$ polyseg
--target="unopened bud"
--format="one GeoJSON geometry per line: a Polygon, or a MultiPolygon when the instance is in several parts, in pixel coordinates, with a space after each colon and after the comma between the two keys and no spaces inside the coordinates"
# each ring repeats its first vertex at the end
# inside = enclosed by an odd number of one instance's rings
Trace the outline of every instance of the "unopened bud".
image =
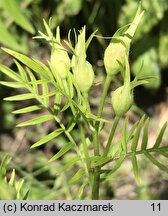
{"type": "Polygon", "coordinates": [[[120,37],[120,39],[114,40],[113,39],[107,48],[106,48],[104,56],[104,63],[107,74],[111,76],[117,74],[121,69],[121,64],[124,67],[125,56],[127,56],[129,51],[129,44],[125,38],[124,37],[120,37]]]}
{"type": "Polygon", "coordinates": [[[67,71],[69,71],[70,67],[70,60],[68,55],[66,51],[62,46],[60,42],[60,34],[59,27],[57,27],[57,31],[56,40],[52,45],[52,51],[50,60],[51,64],[51,68],[55,76],[58,75],[63,79],[65,79],[67,75],[67,71]]]}
{"type": "Polygon", "coordinates": [[[130,84],[126,84],[118,88],[113,92],[112,97],[112,101],[111,99],[112,105],[116,115],[121,116],[123,115],[129,110],[133,103],[133,95],[130,84]]]}
{"type": "Polygon", "coordinates": [[[75,70],[74,75],[76,81],[82,93],[83,92],[88,92],[91,87],[93,83],[94,77],[94,72],[92,66],[88,61],[85,61],[81,64],[77,65],[75,70]]]}
{"type": "Polygon", "coordinates": [[[106,48],[104,56],[104,63],[107,74],[107,75],[111,76],[116,74],[120,71],[122,70],[120,69],[126,65],[124,65],[125,61],[125,57],[128,57],[129,54],[130,44],[135,33],[139,23],[144,13],[145,12],[141,10],[141,5],[140,3],[132,23],[130,24],[129,29],[128,27],[126,31],[126,27],[128,26],[124,26],[121,28],[114,34],[108,47],[106,48]]]}

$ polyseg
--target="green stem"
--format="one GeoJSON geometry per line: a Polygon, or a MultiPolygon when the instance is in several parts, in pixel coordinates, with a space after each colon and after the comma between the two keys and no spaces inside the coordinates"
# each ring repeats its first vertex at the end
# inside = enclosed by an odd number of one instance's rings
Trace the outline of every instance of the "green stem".
{"type": "MultiPolygon", "coordinates": [[[[100,181],[100,177],[101,167],[97,166],[96,168],[95,166],[93,177],[92,194],[92,199],[94,200],[98,200],[99,198],[99,193],[100,181]]],[[[106,78],[100,103],[100,107],[99,105],[97,116],[100,118],[102,115],[105,102],[107,94],[112,78],[111,76],[107,76],[106,78]]],[[[99,146],[99,136],[98,130],[99,132],[99,127],[100,123],[98,122],[96,122],[95,126],[96,130],[94,134],[93,140],[94,142],[94,156],[98,156],[100,155],[99,146]]]]}
{"type": "MultiPolygon", "coordinates": [[[[98,166],[94,168],[93,178],[92,193],[92,200],[98,200],[99,198],[99,192],[100,178],[100,174],[101,168],[98,166]]],[[[96,131],[94,138],[94,154],[95,156],[99,156],[99,143],[98,136],[98,132],[96,131]]]]}
{"type": "Polygon", "coordinates": [[[91,170],[90,167],[90,162],[89,158],[90,158],[88,149],[85,136],[83,128],[81,123],[78,123],[78,126],[80,130],[80,133],[82,144],[83,149],[86,163],[88,178],[89,176],[90,185],[92,185],[92,178],[90,170],[91,170]]]}
{"type": "Polygon", "coordinates": [[[88,96],[88,92],[84,92],[83,94],[84,100],[84,102],[86,106],[87,111],[91,112],[90,107],[88,96]]]}
{"type": "Polygon", "coordinates": [[[93,181],[92,192],[92,200],[99,200],[99,192],[100,178],[100,171],[101,171],[100,167],[96,167],[94,171],[93,181]]]}
{"type": "Polygon", "coordinates": [[[105,83],[101,99],[99,108],[98,109],[98,113],[97,114],[99,118],[103,115],[102,114],[104,106],[105,101],[109,87],[111,82],[112,78],[111,76],[107,75],[105,82],[105,83]]]}
{"type": "Polygon", "coordinates": [[[114,122],[113,122],[109,137],[108,141],[107,142],[107,146],[106,144],[105,150],[103,155],[104,157],[107,156],[108,153],[111,146],[112,140],[113,139],[116,128],[120,119],[120,117],[119,116],[115,116],[114,122]]]}
{"type": "MultiPolygon", "coordinates": [[[[105,101],[107,94],[111,81],[112,77],[111,79],[111,76],[107,76],[106,79],[102,95],[99,108],[98,107],[98,111],[97,115],[99,119],[102,115],[103,110],[105,101]]],[[[96,131],[94,135],[94,154],[95,156],[99,156],[99,146],[98,131],[100,122],[96,122],[95,125],[96,131]]]]}

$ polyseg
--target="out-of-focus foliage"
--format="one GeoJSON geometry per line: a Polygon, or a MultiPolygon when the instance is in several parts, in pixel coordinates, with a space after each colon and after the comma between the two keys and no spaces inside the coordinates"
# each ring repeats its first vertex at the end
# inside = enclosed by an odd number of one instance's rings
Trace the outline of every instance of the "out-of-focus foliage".
{"type": "MultiPolygon", "coordinates": [[[[142,0],[142,7],[143,7],[145,11],[145,15],[140,25],[142,27],[143,25],[143,28],[139,28],[136,34],[136,38],[142,37],[142,35],[146,33],[151,31],[154,26],[155,26],[164,18],[165,14],[165,13],[168,8],[167,0],[158,0],[160,1],[155,0],[151,0],[145,1],[147,0],[142,0]]],[[[134,0],[126,0],[126,4],[122,6],[121,14],[118,21],[119,25],[122,25],[128,23],[132,20],[133,15],[135,12],[137,8],[137,3],[140,1],[134,0]],[[130,12],[131,10],[131,14],[130,12]]]]}
{"type": "Polygon", "coordinates": [[[16,181],[15,171],[13,168],[9,181],[7,178],[7,167],[11,159],[8,155],[7,155],[2,158],[2,161],[0,165],[0,200],[22,199],[26,199],[28,194],[28,190],[27,193],[24,195],[23,196],[22,189],[24,186],[24,180],[22,179],[18,181],[17,179],[16,181]]]}
{"type": "Polygon", "coordinates": [[[145,76],[147,74],[151,76],[154,76],[157,77],[152,79],[146,84],[143,85],[148,88],[153,88],[157,89],[160,86],[161,82],[160,70],[159,67],[158,58],[156,50],[157,49],[151,48],[137,58],[137,59],[133,64],[133,71],[135,75],[138,75],[139,72],[141,74],[138,76],[145,76]],[[142,65],[141,69],[140,66],[140,65],[142,65]]]}
{"type": "MultiPolygon", "coordinates": [[[[142,74],[155,75],[156,79],[149,82],[150,83],[144,87],[152,88],[156,89],[160,87],[161,73],[162,68],[168,67],[168,30],[167,26],[168,12],[168,4],[167,0],[163,0],[157,1],[149,0],[147,1],[143,0],[142,5],[145,11],[145,15],[143,18],[135,38],[134,54],[133,73],[137,74],[140,70],[142,66],[142,74]]],[[[132,16],[136,10],[137,6],[137,0],[127,0],[125,5],[123,5],[118,21],[119,25],[123,25],[130,22],[132,18],[132,16]]]]}
{"type": "Polygon", "coordinates": [[[21,5],[21,1],[15,0],[0,0],[0,42],[7,46],[10,46],[11,48],[25,52],[27,47],[22,37],[19,35],[15,25],[12,24],[14,23],[19,26],[23,29],[32,34],[35,32],[33,26],[25,14],[25,10],[27,10],[26,8],[31,1],[24,1],[21,5]]]}
{"type": "Polygon", "coordinates": [[[57,6],[53,12],[52,28],[53,27],[55,27],[68,18],[68,16],[74,16],[78,14],[81,9],[82,5],[82,0],[64,0],[62,1],[58,0],[60,1],[56,1],[54,2],[59,2],[58,6],[57,6]]]}

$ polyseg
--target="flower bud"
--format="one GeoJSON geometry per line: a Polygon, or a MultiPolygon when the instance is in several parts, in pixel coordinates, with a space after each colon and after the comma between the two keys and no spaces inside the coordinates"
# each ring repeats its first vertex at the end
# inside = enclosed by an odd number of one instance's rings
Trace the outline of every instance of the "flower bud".
{"type": "Polygon", "coordinates": [[[112,101],[111,99],[112,105],[116,115],[121,116],[123,115],[129,110],[133,103],[133,95],[130,84],[128,83],[129,84],[124,84],[124,85],[118,88],[113,92],[112,97],[112,101]]]}
{"type": "Polygon", "coordinates": [[[86,59],[86,47],[85,36],[86,30],[85,25],[80,32],[79,36],[78,34],[78,39],[77,43],[75,47],[75,55],[73,55],[71,63],[72,70],[74,74],[74,77],[79,87],[81,92],[88,92],[91,87],[93,83],[94,77],[94,72],[92,66],[86,59]]]}
{"type": "Polygon", "coordinates": [[[59,27],[57,27],[57,31],[56,40],[52,45],[52,51],[50,60],[51,64],[51,68],[55,76],[58,75],[63,79],[65,79],[67,75],[67,71],[69,71],[70,67],[70,61],[69,57],[67,53],[62,46],[60,40],[60,32],[59,27]]]}
{"type": "Polygon", "coordinates": [[[128,25],[124,26],[121,28],[114,34],[108,47],[106,48],[104,56],[104,63],[107,74],[107,75],[111,76],[116,74],[121,71],[121,67],[124,67],[125,59],[126,56],[127,58],[129,54],[130,44],[135,33],[139,23],[144,13],[144,11],[141,11],[141,4],[140,4],[137,11],[132,23],[130,25],[128,29],[128,25]]]}
{"type": "Polygon", "coordinates": [[[119,37],[121,38],[116,41],[112,40],[108,47],[106,48],[104,56],[104,63],[107,74],[111,76],[117,74],[121,69],[121,65],[120,65],[121,63],[123,67],[124,66],[125,56],[129,55],[128,54],[129,48],[129,44],[125,38],[123,37],[119,37]]]}
{"type": "Polygon", "coordinates": [[[88,92],[93,83],[94,77],[94,72],[91,64],[87,61],[83,61],[82,64],[77,65],[75,69],[74,76],[77,83],[82,93],[83,92],[88,92]]]}

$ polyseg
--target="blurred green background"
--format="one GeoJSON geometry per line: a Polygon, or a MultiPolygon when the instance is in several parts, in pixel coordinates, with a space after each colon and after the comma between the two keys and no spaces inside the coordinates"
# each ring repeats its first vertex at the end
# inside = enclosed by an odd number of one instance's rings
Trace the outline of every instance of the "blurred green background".
{"type": "MultiPolygon", "coordinates": [[[[137,8],[139,1],[135,0],[37,0],[0,0],[0,45],[7,47],[40,59],[46,64],[50,54],[49,46],[41,40],[32,40],[32,37],[37,35],[39,30],[43,32],[44,30],[42,18],[48,21],[52,16],[52,27],[54,31],[59,24],[61,28],[62,39],[66,39],[69,30],[74,28],[78,30],[84,25],[86,25],[88,35],[98,28],[98,35],[107,37],[112,36],[115,31],[120,27],[131,22],[137,8]]],[[[37,139],[42,137],[53,129],[55,125],[50,124],[46,124],[42,126],[32,127],[27,130],[15,128],[16,121],[22,121],[26,116],[14,116],[11,112],[18,106],[23,108],[24,104],[14,104],[10,102],[3,102],[3,97],[13,94],[10,89],[0,86],[0,161],[6,152],[11,155],[12,159],[8,165],[8,173],[9,177],[12,168],[16,168],[16,178],[25,178],[25,183],[23,189],[25,191],[30,188],[29,199],[76,199],[75,195],[78,191],[78,184],[71,187],[66,183],[68,178],[73,174],[73,170],[67,171],[67,176],[55,176],[55,171],[63,166],[68,157],[48,165],[47,161],[59,148],[60,143],[64,141],[64,137],[54,140],[40,149],[30,150],[30,146],[37,139]]],[[[136,105],[134,111],[129,114],[133,123],[138,117],[138,113],[146,112],[152,118],[152,124],[150,133],[151,143],[160,126],[168,119],[168,24],[168,0],[142,0],[142,5],[145,11],[145,14],[134,38],[130,53],[130,60],[132,77],[140,71],[144,74],[154,75],[158,78],[150,81],[148,85],[137,88],[135,92],[135,99],[136,105]]],[[[140,157],[142,168],[142,186],[137,188],[134,181],[129,162],[125,164],[113,178],[106,181],[101,189],[101,196],[105,199],[168,199],[168,176],[147,164],[140,157]]],[[[94,38],[88,50],[88,59],[94,66],[97,81],[103,79],[105,75],[103,60],[104,51],[110,40],[101,38],[94,38]]],[[[102,86],[100,85],[97,92],[93,89],[90,98],[93,110],[98,107],[98,103],[95,98],[101,95],[102,86]]],[[[10,67],[14,67],[12,59],[6,54],[0,51],[0,62],[10,67]]],[[[108,103],[105,111],[106,117],[112,118],[110,105],[108,103]]],[[[112,89],[120,83],[120,76],[112,87],[112,89]]],[[[0,73],[0,80],[8,79],[0,73]]],[[[83,198],[87,199],[88,193],[87,188],[83,198]]],[[[107,135],[105,131],[103,140],[107,135]]],[[[168,142],[165,138],[164,143],[168,142]]],[[[168,131],[165,136],[168,137],[168,131]]]]}

